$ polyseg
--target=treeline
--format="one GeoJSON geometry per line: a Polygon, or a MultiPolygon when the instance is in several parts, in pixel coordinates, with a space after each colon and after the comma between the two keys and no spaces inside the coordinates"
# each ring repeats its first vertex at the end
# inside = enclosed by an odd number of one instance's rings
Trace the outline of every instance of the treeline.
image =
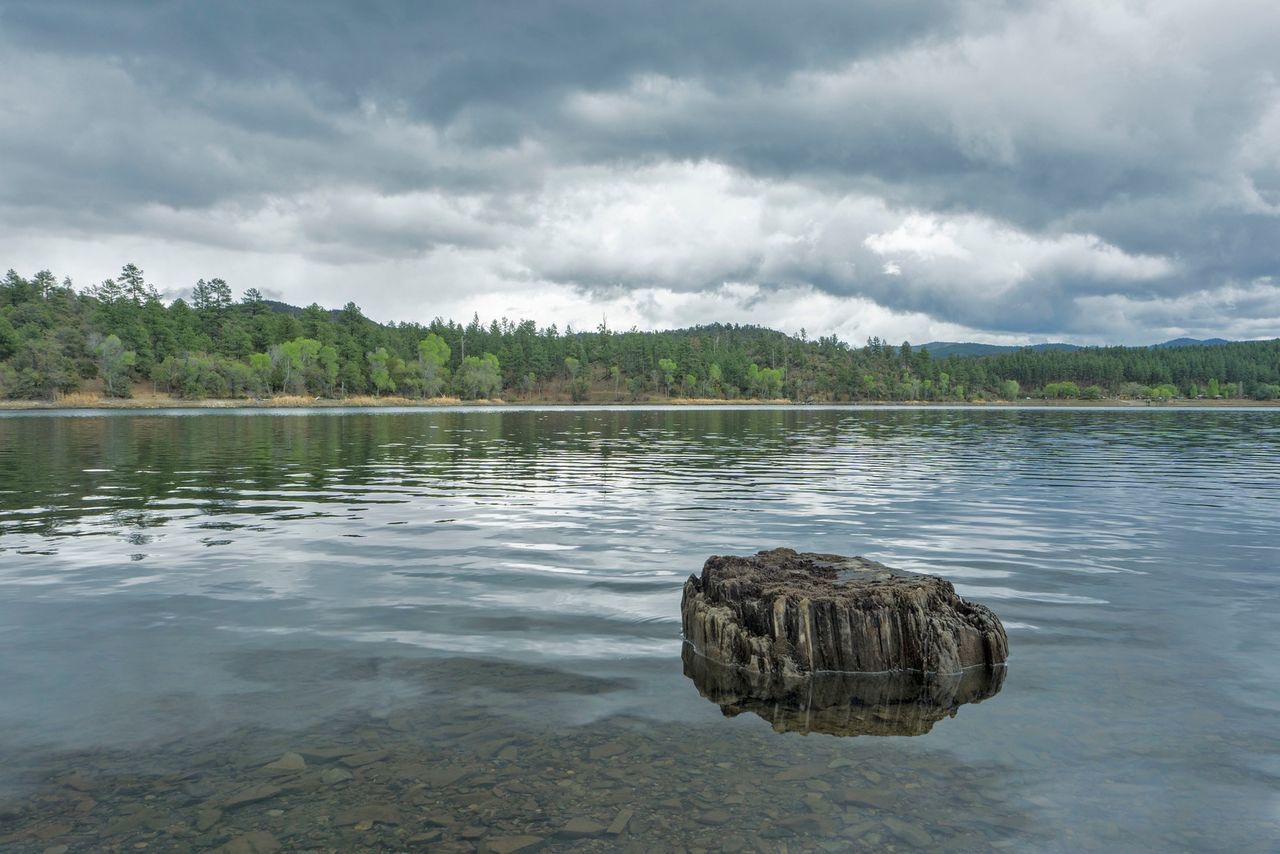
{"type": "Polygon", "coordinates": [[[926,350],[872,339],[859,348],[832,337],[798,338],[760,327],[717,324],[664,332],[560,329],[511,320],[381,324],[367,318],[353,302],[335,311],[313,305],[300,309],[268,301],[253,287],[236,296],[225,280],[198,280],[190,298],[165,302],[136,266],[129,264],[114,278],[82,290],[44,270],[27,279],[12,270],[0,281],[0,398],[47,399],[88,387],[114,397],[129,397],[139,384],[185,398],[235,398],[295,395],[334,398],[367,395],[418,398],[451,395],[469,399],[515,396],[530,399],[615,400],[679,397],[734,399],[966,401],[974,399],[1144,397],[1280,397],[1280,340],[1175,349],[1091,348],[1074,351],[1022,351],[992,356],[932,358],[926,350]]]}

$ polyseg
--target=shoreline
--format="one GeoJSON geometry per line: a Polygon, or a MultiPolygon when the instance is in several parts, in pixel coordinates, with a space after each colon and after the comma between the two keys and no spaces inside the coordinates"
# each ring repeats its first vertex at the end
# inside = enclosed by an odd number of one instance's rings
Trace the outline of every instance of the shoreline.
{"type": "Polygon", "coordinates": [[[546,406],[592,408],[597,407],[640,408],[660,406],[699,408],[733,406],[753,407],[842,408],[878,407],[887,408],[1102,408],[1163,409],[1280,408],[1280,400],[1174,400],[1162,402],[1120,398],[1093,400],[947,401],[889,401],[885,400],[796,402],[786,399],[736,399],[681,398],[614,401],[601,400],[577,401],[550,398],[513,400],[489,399],[467,401],[453,397],[427,399],[354,397],[342,399],[287,397],[263,399],[183,399],[157,395],[132,398],[103,398],[83,394],[56,401],[22,400],[0,400],[0,412],[48,412],[90,410],[157,411],[178,409],[201,410],[246,409],[327,409],[410,408],[433,409],[465,406],[515,409],[546,406]]]}

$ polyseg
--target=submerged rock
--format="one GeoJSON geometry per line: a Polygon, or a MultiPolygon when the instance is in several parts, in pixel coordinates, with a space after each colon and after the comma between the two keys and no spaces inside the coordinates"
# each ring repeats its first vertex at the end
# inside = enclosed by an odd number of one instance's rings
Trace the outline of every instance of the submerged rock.
{"type": "Polygon", "coordinates": [[[321,783],[328,785],[335,785],[339,783],[345,782],[353,779],[354,775],[345,769],[336,767],[327,769],[321,773],[320,778],[321,783]]]}
{"type": "Polygon", "coordinates": [[[215,854],[273,854],[281,849],[281,845],[273,835],[265,831],[253,831],[237,837],[220,847],[214,850],[215,854]]]}
{"type": "Polygon", "coordinates": [[[376,803],[351,807],[339,811],[334,818],[334,823],[337,827],[366,824],[370,826],[374,824],[401,825],[403,820],[400,810],[393,804],[386,803],[382,804],[376,803]]]}
{"type": "Polygon", "coordinates": [[[698,653],[718,663],[739,667],[761,677],[793,679],[823,672],[856,673],[911,671],[933,674],[957,674],[974,667],[995,668],[1007,659],[1007,638],[1000,620],[987,608],[959,597],[950,582],[940,577],[902,572],[863,558],[776,549],[745,557],[718,556],[707,559],[700,577],[691,575],[684,587],[681,608],[684,637],[698,653]]]}
{"type": "Polygon", "coordinates": [[[220,805],[224,809],[230,809],[247,805],[270,799],[281,793],[283,789],[277,786],[266,784],[241,789],[230,796],[220,805]]]}
{"type": "Polygon", "coordinates": [[[263,767],[268,772],[277,774],[298,772],[306,769],[307,765],[303,756],[295,752],[286,752],[282,757],[263,767]]]}
{"type": "Polygon", "coordinates": [[[558,830],[555,835],[559,838],[566,839],[575,839],[599,836],[606,832],[605,826],[585,817],[576,817],[571,819],[558,830]]]}
{"type": "Polygon", "coordinates": [[[516,836],[497,837],[488,839],[481,844],[479,850],[485,854],[515,854],[519,852],[532,851],[541,846],[544,838],[531,835],[520,835],[516,836]]]}

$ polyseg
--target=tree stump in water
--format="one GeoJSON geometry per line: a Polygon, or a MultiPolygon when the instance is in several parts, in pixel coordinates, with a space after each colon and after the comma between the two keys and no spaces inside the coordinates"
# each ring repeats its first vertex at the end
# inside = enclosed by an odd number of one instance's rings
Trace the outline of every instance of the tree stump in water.
{"type": "Polygon", "coordinates": [[[775,549],[747,557],[717,556],[707,559],[700,576],[691,576],[684,586],[681,608],[684,637],[698,653],[720,664],[739,667],[761,676],[795,678],[823,672],[868,673],[915,671],[927,674],[958,674],[975,667],[993,668],[1006,662],[1008,639],[999,618],[986,606],[968,602],[955,593],[952,583],[940,577],[903,572],[863,558],[775,549]]]}

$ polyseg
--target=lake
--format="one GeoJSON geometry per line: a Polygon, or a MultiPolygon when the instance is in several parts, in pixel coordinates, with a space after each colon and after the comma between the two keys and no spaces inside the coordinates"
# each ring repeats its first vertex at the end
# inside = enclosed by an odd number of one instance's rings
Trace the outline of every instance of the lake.
{"type": "Polygon", "coordinates": [[[729,407],[15,414],[0,417],[0,843],[8,850],[345,850],[851,850],[1276,850],[1280,826],[1280,411],[729,407]],[[902,569],[937,573],[1002,617],[1011,655],[1001,690],[912,736],[778,732],[766,714],[720,709],[681,666],[680,586],[712,554],[745,554],[779,546],[868,557],[902,569]]]}

